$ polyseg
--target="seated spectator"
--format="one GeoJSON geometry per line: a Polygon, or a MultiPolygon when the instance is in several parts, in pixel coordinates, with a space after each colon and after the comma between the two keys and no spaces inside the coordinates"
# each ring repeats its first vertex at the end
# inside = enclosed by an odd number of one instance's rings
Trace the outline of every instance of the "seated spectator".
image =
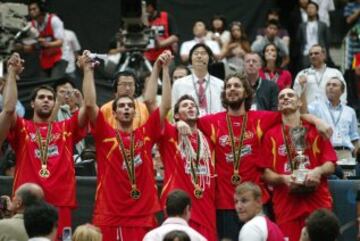
{"type": "MultiPolygon", "coordinates": [[[[279,9],[275,8],[272,8],[271,10],[270,8],[266,15],[266,21],[275,20],[280,22],[280,13],[279,9]]],[[[283,28],[279,28],[277,36],[281,39],[283,40],[287,47],[288,45],[289,47],[290,39],[289,34],[287,30],[283,28]]],[[[266,28],[261,28],[257,30],[257,39],[264,37],[266,34],[266,28]]]]}
{"type": "Polygon", "coordinates": [[[283,90],[282,89],[291,87],[292,83],[292,76],[290,72],[280,67],[281,61],[281,59],[279,55],[279,50],[274,43],[268,43],[264,48],[262,56],[263,60],[263,67],[259,70],[259,74],[262,79],[264,79],[272,81],[278,85],[279,90],[283,90]]]}
{"type": "Polygon", "coordinates": [[[241,222],[245,223],[241,229],[239,235],[239,241],[262,241],[269,240],[284,241],[284,236],[282,232],[279,227],[263,214],[262,209],[262,195],[260,187],[253,183],[249,182],[244,182],[237,186],[235,192],[234,198],[235,206],[236,211],[241,222]]]}
{"type": "Polygon", "coordinates": [[[216,15],[212,17],[210,24],[210,28],[206,35],[207,39],[216,41],[219,45],[221,47],[225,44],[229,42],[230,38],[230,32],[226,29],[227,27],[226,20],[224,16],[222,15],[216,15]]]}
{"type": "Polygon", "coordinates": [[[260,55],[262,52],[265,46],[269,43],[274,43],[280,51],[280,57],[282,58],[282,62],[280,66],[281,67],[286,67],[289,62],[289,51],[288,47],[284,41],[277,36],[278,35],[279,27],[279,22],[276,20],[269,20],[266,25],[266,33],[264,37],[258,39],[252,43],[251,48],[252,51],[257,53],[260,55]]]}
{"type": "Polygon", "coordinates": [[[83,224],[85,225],[81,225],[76,228],[74,233],[72,237],[72,241],[102,241],[102,234],[99,228],[95,227],[94,225],[88,224],[83,224]]]}
{"type": "Polygon", "coordinates": [[[230,26],[230,39],[229,43],[225,44],[223,47],[220,55],[222,59],[225,59],[231,72],[242,72],[244,65],[244,58],[245,54],[250,52],[250,44],[247,38],[244,27],[239,21],[233,21],[230,26]]]}
{"type": "Polygon", "coordinates": [[[190,51],[195,45],[199,43],[203,43],[209,47],[216,58],[218,58],[220,54],[220,49],[219,44],[215,41],[206,39],[206,37],[207,31],[205,22],[201,20],[197,20],[194,24],[193,27],[193,31],[194,39],[187,41],[183,42],[180,48],[180,53],[181,61],[185,63],[189,62],[189,55],[190,51]]]}
{"type": "Polygon", "coordinates": [[[25,209],[24,214],[24,223],[26,231],[29,237],[29,241],[37,241],[41,240],[46,241],[55,241],[56,234],[58,223],[58,213],[57,209],[53,206],[42,201],[25,209]]]}
{"type": "Polygon", "coordinates": [[[305,227],[303,229],[301,234],[300,241],[333,241],[337,240],[337,239],[340,234],[340,223],[338,219],[335,214],[330,211],[326,209],[318,209],[309,215],[305,223],[305,227]]]}
{"type": "Polygon", "coordinates": [[[355,111],[357,115],[357,118],[360,119],[360,53],[354,56],[352,68],[345,71],[344,78],[346,80],[348,97],[347,95],[347,104],[352,107],[355,111]]]}

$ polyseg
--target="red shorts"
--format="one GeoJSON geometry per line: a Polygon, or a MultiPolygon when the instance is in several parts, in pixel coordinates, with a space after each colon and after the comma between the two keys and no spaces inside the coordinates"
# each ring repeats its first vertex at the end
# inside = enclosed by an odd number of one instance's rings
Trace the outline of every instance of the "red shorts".
{"type": "Polygon", "coordinates": [[[57,239],[58,240],[62,240],[62,237],[63,229],[66,227],[72,228],[72,209],[68,207],[57,207],[58,211],[59,218],[58,220],[57,239]]]}
{"type": "Polygon", "coordinates": [[[301,231],[305,224],[305,222],[306,216],[298,218],[297,219],[285,222],[286,223],[278,224],[278,225],[286,238],[287,236],[289,239],[287,240],[292,241],[299,241],[301,233],[301,231]]]}
{"type": "Polygon", "coordinates": [[[142,241],[146,233],[148,232],[153,228],[147,227],[122,227],[120,226],[116,227],[102,226],[98,226],[101,230],[103,236],[102,240],[105,241],[142,241]]]}
{"type": "Polygon", "coordinates": [[[191,227],[201,234],[209,241],[217,241],[218,239],[216,231],[216,230],[217,229],[213,230],[212,229],[191,220],[189,222],[189,226],[191,227]]]}

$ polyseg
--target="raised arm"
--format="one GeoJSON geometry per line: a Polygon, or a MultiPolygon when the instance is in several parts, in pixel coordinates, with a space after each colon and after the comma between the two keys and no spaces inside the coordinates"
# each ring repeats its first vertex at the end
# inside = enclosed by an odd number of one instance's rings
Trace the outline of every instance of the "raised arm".
{"type": "Polygon", "coordinates": [[[79,125],[86,123],[86,118],[88,118],[92,124],[95,124],[98,115],[99,109],[96,103],[96,93],[94,79],[94,68],[95,64],[90,57],[90,51],[85,50],[82,55],[78,58],[78,62],[79,66],[83,71],[84,75],[83,84],[84,105],[80,106],[79,115],[79,125]]]}
{"type": "Polygon", "coordinates": [[[146,86],[145,85],[144,102],[148,109],[149,113],[151,113],[157,108],[156,97],[158,87],[158,83],[159,75],[161,68],[161,61],[159,60],[161,55],[160,55],[153,65],[153,68],[151,73],[150,78],[146,86]]]}
{"type": "Polygon", "coordinates": [[[160,120],[163,122],[166,117],[168,112],[171,108],[171,83],[170,79],[169,66],[171,62],[173,59],[173,57],[170,51],[164,51],[164,56],[161,55],[162,59],[162,67],[163,73],[162,71],[163,76],[162,89],[162,98],[160,108],[160,120]]]}
{"type": "Polygon", "coordinates": [[[15,126],[16,120],[16,104],[18,95],[16,81],[17,76],[22,72],[23,68],[23,61],[18,53],[14,53],[10,58],[7,63],[7,67],[8,73],[6,82],[4,87],[3,94],[3,109],[0,115],[0,145],[5,140],[10,129],[10,128],[15,126]]]}

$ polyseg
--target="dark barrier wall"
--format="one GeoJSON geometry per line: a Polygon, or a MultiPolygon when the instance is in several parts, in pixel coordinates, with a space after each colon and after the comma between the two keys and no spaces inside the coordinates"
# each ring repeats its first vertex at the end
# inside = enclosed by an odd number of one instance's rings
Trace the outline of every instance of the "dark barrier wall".
{"type": "MultiPolygon", "coordinates": [[[[340,181],[329,181],[330,185],[330,189],[332,193],[334,201],[334,212],[339,218],[341,223],[343,234],[338,240],[341,241],[355,241],[357,229],[355,224],[356,214],[356,192],[359,190],[360,180],[354,181],[350,180],[348,181],[342,180],[340,181]]],[[[96,181],[96,177],[77,177],[77,192],[78,208],[73,213],[73,225],[76,226],[87,222],[91,222],[91,219],[95,194],[96,181]]],[[[4,177],[0,177],[0,196],[5,194],[10,196],[11,192],[12,178],[4,177]]]]}

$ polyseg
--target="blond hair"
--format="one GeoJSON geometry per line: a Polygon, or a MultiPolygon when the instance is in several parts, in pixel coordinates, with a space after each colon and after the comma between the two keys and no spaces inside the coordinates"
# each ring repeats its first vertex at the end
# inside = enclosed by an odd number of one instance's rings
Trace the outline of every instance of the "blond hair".
{"type": "Polygon", "coordinates": [[[85,224],[77,227],[73,235],[72,240],[73,241],[102,241],[102,234],[99,228],[98,228],[93,225],[89,224],[85,224]]]}
{"type": "Polygon", "coordinates": [[[236,195],[240,195],[246,192],[251,192],[254,198],[257,199],[261,199],[262,197],[262,193],[260,188],[257,184],[250,182],[244,182],[237,186],[235,192],[236,195]]]}

